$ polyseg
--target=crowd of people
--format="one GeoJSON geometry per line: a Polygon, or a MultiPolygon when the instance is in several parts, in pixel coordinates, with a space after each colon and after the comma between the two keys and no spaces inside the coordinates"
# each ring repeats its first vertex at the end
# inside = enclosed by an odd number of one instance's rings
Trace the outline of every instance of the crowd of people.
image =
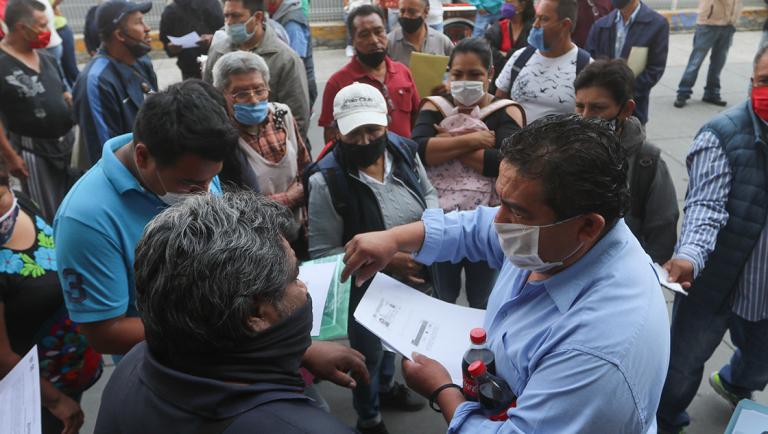
{"type": "MultiPolygon", "coordinates": [[[[153,3],[107,0],[89,10],[84,36],[92,59],[78,71],[71,32],[56,0],[9,0],[2,8],[3,30],[0,53],[0,378],[36,344],[40,359],[44,433],[77,433],[84,420],[79,398],[102,375],[104,354],[116,363],[96,418],[96,433],[181,432],[388,433],[381,408],[417,412],[427,404],[439,406],[451,433],[510,432],[538,433],[571,432],[678,433],[691,422],[686,412],[704,375],[704,366],[727,330],[736,348],[729,363],[709,377],[711,388],[733,405],[768,385],[768,230],[768,190],[763,148],[768,121],[768,44],[756,53],[749,99],[715,116],[697,133],[686,160],[689,176],[680,232],[677,194],[660,148],[645,139],[652,91],[665,72],[669,42],[668,20],[641,0],[472,0],[477,12],[473,35],[455,43],[442,32],[442,2],[433,0],[345,1],[348,59],[318,92],[307,2],[287,0],[173,0],[163,11],[158,35],[167,55],[175,58],[183,80],[160,90],[152,62],[150,28],[144,20],[153,3]],[[378,271],[444,301],[456,304],[463,286],[469,306],[486,310],[484,326],[498,373],[518,399],[502,420],[488,418],[479,403],[467,401],[442,364],[419,354],[401,362],[405,384],[395,380],[397,356],[351,316],[378,271]],[[310,339],[313,303],[297,272],[300,261],[344,254],[343,280],[350,278],[348,345],[310,339]],[[445,78],[428,96],[419,93],[410,64],[412,52],[448,56],[445,78]],[[350,389],[357,422],[354,429],[341,424],[314,384],[322,379],[350,389]],[[675,296],[671,323],[652,262],[660,264],[691,294],[675,296]],[[322,144],[308,141],[313,112],[324,134],[322,144]],[[195,47],[176,45],[172,39],[194,32],[200,37],[195,47]],[[75,147],[82,171],[71,164],[75,147]]],[[[692,51],[673,106],[685,108],[706,53],[713,52],[702,101],[722,107],[720,77],[740,14],[741,0],[702,0],[692,51]]]]}

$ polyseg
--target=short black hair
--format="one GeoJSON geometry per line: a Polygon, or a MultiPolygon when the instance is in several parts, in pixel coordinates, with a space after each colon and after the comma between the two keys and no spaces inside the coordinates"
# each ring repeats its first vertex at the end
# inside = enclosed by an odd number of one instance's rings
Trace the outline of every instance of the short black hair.
{"type": "Polygon", "coordinates": [[[516,168],[519,175],[529,179],[540,179],[544,188],[545,202],[555,213],[559,220],[593,212],[602,215],[609,227],[624,215],[629,205],[629,193],[627,181],[627,160],[617,136],[608,122],[596,119],[584,119],[575,114],[546,116],[532,123],[504,140],[502,151],[504,160],[516,168]]]}
{"type": "Polygon", "coordinates": [[[593,62],[583,69],[576,78],[574,84],[574,88],[576,92],[583,88],[598,87],[604,89],[610,93],[616,104],[623,104],[634,97],[634,75],[624,59],[601,59],[593,62]]]}
{"type": "Polygon", "coordinates": [[[454,48],[449,58],[448,65],[448,69],[452,68],[452,63],[456,54],[463,53],[461,54],[471,53],[477,55],[484,67],[489,71],[493,64],[491,48],[488,42],[485,38],[478,37],[474,38],[465,38],[458,42],[454,48]]]}
{"type": "Polygon", "coordinates": [[[350,37],[354,36],[355,29],[354,26],[354,20],[358,17],[365,17],[374,14],[378,14],[384,24],[387,22],[381,9],[375,6],[369,5],[361,5],[350,12],[347,18],[347,27],[348,33],[350,37]]]}
{"type": "Polygon", "coordinates": [[[10,0],[6,6],[5,17],[5,21],[9,31],[12,31],[13,27],[19,22],[32,19],[34,11],[38,11],[45,12],[45,6],[37,0],[10,0]]]}
{"type": "Polygon", "coordinates": [[[574,29],[577,23],[578,11],[578,5],[577,0],[552,0],[558,3],[556,8],[559,20],[563,20],[567,18],[571,20],[572,24],[572,29],[574,29]]]}
{"type": "Polygon", "coordinates": [[[200,80],[188,80],[170,86],[165,90],[148,97],[137,114],[133,130],[135,142],[145,144],[151,154],[161,166],[172,165],[185,154],[190,153],[211,161],[222,161],[237,147],[238,134],[220,100],[211,97],[218,92],[212,85],[200,80]]]}
{"type": "Polygon", "coordinates": [[[265,4],[264,0],[224,0],[223,3],[230,2],[234,1],[242,3],[243,7],[249,10],[251,15],[259,11],[265,11],[265,4]]]}
{"type": "Polygon", "coordinates": [[[768,41],[760,46],[756,54],[755,55],[753,62],[753,69],[755,68],[763,56],[765,56],[768,51],[768,41]]]}

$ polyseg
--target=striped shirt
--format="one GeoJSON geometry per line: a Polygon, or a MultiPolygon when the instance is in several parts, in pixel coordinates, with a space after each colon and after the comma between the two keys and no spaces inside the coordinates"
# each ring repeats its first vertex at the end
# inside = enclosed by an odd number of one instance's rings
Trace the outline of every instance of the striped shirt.
{"type": "MultiPolygon", "coordinates": [[[[717,138],[713,133],[706,131],[697,135],[687,157],[686,162],[690,178],[684,206],[684,217],[675,257],[690,260],[694,265],[694,276],[698,275],[705,265],[709,255],[714,249],[719,231],[726,225],[729,216],[726,207],[732,184],[732,173],[726,156],[717,138]]],[[[734,292],[732,303],[732,312],[749,321],[768,319],[768,269],[765,265],[768,258],[768,231],[764,228],[760,237],[745,265],[734,292]]]]}

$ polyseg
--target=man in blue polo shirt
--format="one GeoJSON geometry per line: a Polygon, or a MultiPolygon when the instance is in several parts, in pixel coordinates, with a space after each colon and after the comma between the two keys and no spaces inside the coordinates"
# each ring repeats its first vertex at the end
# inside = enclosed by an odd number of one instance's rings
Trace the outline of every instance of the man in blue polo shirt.
{"type": "Polygon", "coordinates": [[[79,323],[89,341],[98,352],[122,355],[144,338],[144,331],[134,305],[134,249],[147,222],[184,194],[208,191],[220,193],[217,175],[227,154],[237,146],[238,136],[224,109],[211,98],[201,83],[180,83],[150,97],[138,113],[133,133],[115,137],[104,144],[101,160],[79,180],[66,196],[57,214],[54,225],[60,278],[70,316],[79,323]]]}
{"type": "MultiPolygon", "coordinates": [[[[239,136],[229,120],[223,96],[212,86],[202,81],[186,81],[173,86],[148,98],[138,113],[133,133],[115,137],[104,144],[101,160],[78,181],[65,198],[56,217],[54,227],[59,275],[70,317],[77,322],[91,345],[102,354],[123,355],[145,338],[143,325],[135,306],[134,251],[146,224],[167,207],[191,194],[209,192],[220,195],[221,189],[216,176],[222,168],[222,162],[236,148],[239,136]]],[[[356,387],[356,380],[367,382],[368,375],[363,356],[356,351],[337,343],[314,341],[302,358],[302,365],[316,376],[346,387],[356,387]]]]}
{"type": "Polygon", "coordinates": [[[100,159],[102,146],[109,139],[131,131],[135,117],[146,96],[158,90],[157,79],[150,59],[147,55],[151,50],[149,33],[151,29],[144,23],[144,15],[153,7],[151,2],[135,3],[124,0],[108,0],[100,5],[96,12],[96,24],[102,45],[76,81],[73,91],[75,117],[82,133],[83,141],[81,148],[89,165],[93,165],[100,159]]]}

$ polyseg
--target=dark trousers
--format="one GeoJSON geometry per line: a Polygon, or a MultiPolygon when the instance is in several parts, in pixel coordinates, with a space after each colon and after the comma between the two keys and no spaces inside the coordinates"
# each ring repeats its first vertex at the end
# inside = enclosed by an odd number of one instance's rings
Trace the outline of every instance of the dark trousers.
{"type": "Polygon", "coordinates": [[[730,331],[731,340],[736,348],[729,362],[718,371],[724,386],[731,392],[746,398],[753,391],[763,390],[768,382],[768,320],[756,321],[748,321],[733,313],[729,307],[722,312],[712,313],[687,297],[677,294],[674,304],[671,328],[671,348],[669,368],[657,414],[659,427],[672,432],[691,423],[686,409],[692,401],[700,385],[704,372],[704,364],[712,355],[722,340],[726,331],[730,331]]]}

